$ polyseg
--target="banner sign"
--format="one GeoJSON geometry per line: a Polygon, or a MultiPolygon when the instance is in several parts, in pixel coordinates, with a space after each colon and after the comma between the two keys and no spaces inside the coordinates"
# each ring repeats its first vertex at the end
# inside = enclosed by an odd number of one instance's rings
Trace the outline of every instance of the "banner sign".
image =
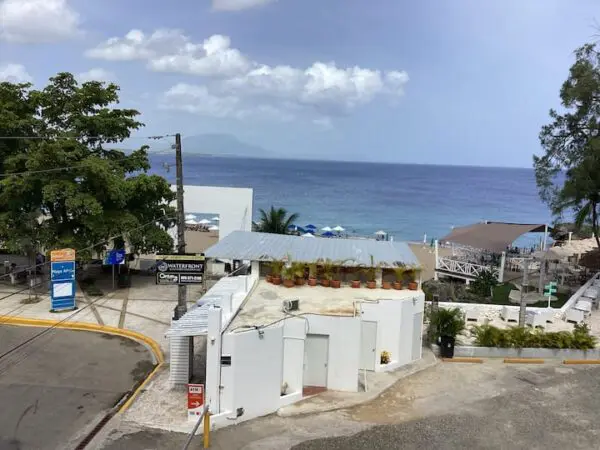
{"type": "Polygon", "coordinates": [[[205,267],[205,258],[204,254],[176,254],[174,255],[157,255],[156,258],[156,283],[163,285],[171,285],[200,284],[203,282],[205,267]]]}
{"type": "Polygon", "coordinates": [[[51,285],[50,289],[51,305],[51,311],[55,312],[66,310],[71,310],[76,308],[75,295],[76,290],[75,277],[76,271],[75,254],[75,250],[71,249],[61,249],[51,251],[51,285]]]}

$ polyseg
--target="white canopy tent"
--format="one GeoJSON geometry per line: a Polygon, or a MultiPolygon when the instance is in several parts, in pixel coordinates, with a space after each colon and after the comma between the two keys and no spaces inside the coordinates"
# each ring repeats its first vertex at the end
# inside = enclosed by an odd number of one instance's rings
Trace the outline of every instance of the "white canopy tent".
{"type": "Polygon", "coordinates": [[[333,231],[339,232],[342,232],[346,230],[341,226],[339,225],[335,227],[334,226],[333,231]]]}
{"type": "Polygon", "coordinates": [[[321,231],[326,232],[330,232],[334,230],[331,227],[327,226],[326,226],[322,228],[321,227],[321,231]]]}
{"type": "Polygon", "coordinates": [[[199,221],[198,224],[205,225],[209,224],[212,222],[206,219],[203,219],[199,221]]]}

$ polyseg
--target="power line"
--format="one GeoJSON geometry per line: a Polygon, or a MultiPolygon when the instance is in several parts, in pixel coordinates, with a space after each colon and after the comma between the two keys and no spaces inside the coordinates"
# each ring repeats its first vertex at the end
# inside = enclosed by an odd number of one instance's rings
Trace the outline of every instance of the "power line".
{"type": "Polygon", "coordinates": [[[175,137],[175,134],[164,134],[166,135],[142,136],[132,136],[128,137],[116,136],[86,136],[88,135],[80,136],[0,136],[0,140],[16,140],[20,139],[39,140],[56,140],[60,139],[64,140],[91,139],[105,142],[117,140],[121,141],[129,139],[159,140],[169,137],[175,137]]]}

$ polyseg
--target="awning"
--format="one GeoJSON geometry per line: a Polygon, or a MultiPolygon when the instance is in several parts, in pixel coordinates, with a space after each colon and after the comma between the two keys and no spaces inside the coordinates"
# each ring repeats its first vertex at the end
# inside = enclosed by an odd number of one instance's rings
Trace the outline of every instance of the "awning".
{"type": "MultiPolygon", "coordinates": [[[[456,228],[449,234],[443,237],[440,241],[455,243],[475,248],[484,249],[499,253],[506,250],[517,238],[526,233],[533,232],[544,232],[546,228],[546,224],[525,224],[494,222],[485,222],[456,228]]],[[[548,230],[552,229],[549,226],[548,230]]]]}

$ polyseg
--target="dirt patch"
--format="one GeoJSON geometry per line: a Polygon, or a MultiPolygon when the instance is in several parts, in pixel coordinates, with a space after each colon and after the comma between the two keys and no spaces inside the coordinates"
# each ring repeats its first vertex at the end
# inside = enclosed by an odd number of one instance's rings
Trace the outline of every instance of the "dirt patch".
{"type": "Polygon", "coordinates": [[[146,360],[137,362],[136,366],[130,373],[133,378],[135,383],[137,383],[145,379],[152,370],[154,369],[155,365],[154,363],[148,360],[146,360]]]}

